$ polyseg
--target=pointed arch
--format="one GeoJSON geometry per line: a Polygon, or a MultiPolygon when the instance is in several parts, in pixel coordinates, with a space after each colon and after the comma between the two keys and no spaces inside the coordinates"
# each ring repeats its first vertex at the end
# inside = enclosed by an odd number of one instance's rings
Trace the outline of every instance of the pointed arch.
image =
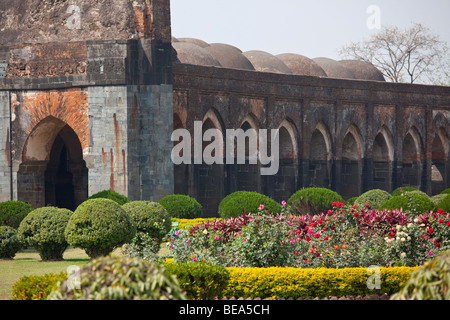
{"type": "Polygon", "coordinates": [[[340,194],[346,199],[357,196],[361,194],[361,185],[363,149],[362,137],[357,127],[352,123],[347,130],[344,138],[342,142],[341,167],[341,174],[342,180],[340,194]]]}
{"type": "Polygon", "coordinates": [[[373,163],[373,185],[374,189],[380,189],[385,190],[389,192],[392,191],[392,163],[394,159],[394,146],[392,136],[389,130],[385,125],[378,131],[373,143],[372,151],[373,163]]]}
{"type": "Polygon", "coordinates": [[[420,136],[418,131],[414,126],[409,129],[404,137],[402,147],[402,186],[412,186],[416,188],[420,189],[421,185],[422,165],[422,144],[420,136]]]}
{"type": "Polygon", "coordinates": [[[319,122],[314,130],[311,138],[310,151],[310,159],[319,160],[332,160],[332,140],[329,131],[326,126],[323,122],[319,122]]]}
{"type": "Polygon", "coordinates": [[[50,205],[66,208],[73,210],[87,198],[88,182],[88,171],[83,156],[82,146],[78,135],[73,128],[63,121],[53,116],[48,116],[37,124],[30,133],[26,140],[22,153],[22,163],[17,174],[18,192],[18,199],[32,204],[34,208],[50,205]]]}

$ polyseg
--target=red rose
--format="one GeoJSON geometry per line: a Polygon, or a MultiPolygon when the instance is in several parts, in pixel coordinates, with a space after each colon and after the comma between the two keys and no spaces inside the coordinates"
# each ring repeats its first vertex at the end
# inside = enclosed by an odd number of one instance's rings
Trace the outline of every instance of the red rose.
{"type": "Polygon", "coordinates": [[[318,234],[317,232],[314,236],[317,238],[321,237],[320,236],[319,232],[318,234]]]}
{"type": "Polygon", "coordinates": [[[355,212],[354,215],[354,217],[358,217],[358,213],[355,212]]]}
{"type": "Polygon", "coordinates": [[[310,240],[310,236],[309,238],[308,236],[304,239],[309,242],[310,240]]]}
{"type": "Polygon", "coordinates": [[[433,228],[429,228],[429,232],[430,234],[433,233],[434,229],[433,228]]]}
{"type": "Polygon", "coordinates": [[[336,201],[335,203],[334,201],[332,204],[333,207],[337,205],[336,201]]]}
{"type": "Polygon", "coordinates": [[[445,221],[443,219],[439,219],[439,223],[443,223],[445,221]]]}
{"type": "Polygon", "coordinates": [[[437,248],[441,247],[440,243],[438,243],[434,246],[437,248]]]}
{"type": "Polygon", "coordinates": [[[447,226],[450,226],[450,222],[447,222],[447,226]]]}
{"type": "Polygon", "coordinates": [[[443,211],[440,207],[437,211],[437,213],[442,214],[443,211]]]}

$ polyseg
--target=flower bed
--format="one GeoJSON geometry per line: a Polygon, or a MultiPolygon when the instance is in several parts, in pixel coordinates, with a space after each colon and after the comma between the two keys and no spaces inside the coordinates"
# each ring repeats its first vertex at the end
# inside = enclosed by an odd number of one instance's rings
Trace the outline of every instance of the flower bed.
{"type": "Polygon", "coordinates": [[[207,261],[230,267],[288,267],[315,268],[322,267],[335,268],[368,267],[373,265],[382,266],[419,266],[442,251],[450,248],[450,214],[439,210],[414,216],[399,210],[374,210],[364,206],[347,206],[343,203],[333,203],[333,208],[326,213],[315,215],[291,215],[286,207],[281,213],[274,216],[265,213],[263,207],[256,214],[244,215],[238,218],[208,221],[189,229],[178,230],[174,232],[168,244],[171,254],[176,262],[199,261],[207,261]]]}

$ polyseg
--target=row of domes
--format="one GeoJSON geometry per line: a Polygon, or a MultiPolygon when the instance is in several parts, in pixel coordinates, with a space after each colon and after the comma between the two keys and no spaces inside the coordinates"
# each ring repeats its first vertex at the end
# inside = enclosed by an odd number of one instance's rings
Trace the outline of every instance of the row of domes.
{"type": "Polygon", "coordinates": [[[190,38],[172,38],[172,44],[177,53],[177,58],[180,63],[207,66],[211,66],[255,71],[299,75],[335,78],[380,81],[385,81],[381,72],[371,64],[362,61],[352,60],[344,60],[338,61],[327,58],[317,58],[311,59],[302,55],[290,53],[277,55],[276,56],[263,51],[251,51],[243,52],[239,49],[233,46],[227,44],[215,43],[210,44],[198,39],[190,38]]]}

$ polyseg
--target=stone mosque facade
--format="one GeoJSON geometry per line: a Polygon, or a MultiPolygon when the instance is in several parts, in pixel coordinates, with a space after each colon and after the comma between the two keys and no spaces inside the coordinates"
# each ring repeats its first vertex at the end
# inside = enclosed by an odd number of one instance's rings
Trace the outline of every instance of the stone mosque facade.
{"type": "MultiPolygon", "coordinates": [[[[450,87],[389,83],[374,66],[358,61],[337,61],[326,58],[310,58],[294,53],[275,55],[261,51],[244,52],[231,45],[171,36],[170,0],[100,0],[93,3],[87,0],[25,0],[20,2],[5,0],[0,4],[1,19],[0,25],[0,201],[21,200],[38,207],[51,204],[73,209],[90,195],[103,190],[114,190],[134,200],[156,201],[169,194],[188,194],[203,204],[204,216],[216,216],[218,204],[223,197],[237,190],[258,191],[278,201],[286,200],[298,189],[309,187],[325,187],[336,191],[347,199],[371,189],[392,190],[401,186],[413,186],[432,195],[450,187],[450,87]],[[209,129],[217,129],[225,135],[227,129],[279,130],[279,168],[275,175],[261,175],[264,164],[257,162],[211,164],[190,162],[174,165],[172,151],[177,142],[171,138],[176,129],[186,129],[194,136],[198,130],[195,124],[200,124],[201,135],[209,129]]],[[[225,140],[218,144],[225,150],[225,140]]]]}

